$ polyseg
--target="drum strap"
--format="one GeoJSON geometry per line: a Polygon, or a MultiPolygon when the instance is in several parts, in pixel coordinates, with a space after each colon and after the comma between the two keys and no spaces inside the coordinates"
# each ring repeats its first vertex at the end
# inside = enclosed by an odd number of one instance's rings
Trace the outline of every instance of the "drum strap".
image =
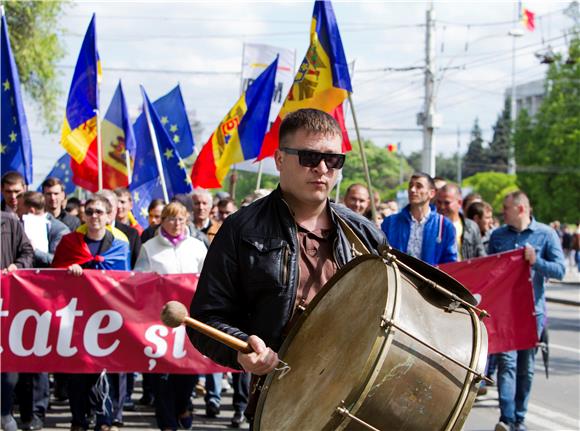
{"type": "Polygon", "coordinates": [[[348,240],[350,245],[353,258],[366,254],[372,254],[365,245],[352,229],[342,218],[335,214],[338,220],[340,225],[348,240]]]}

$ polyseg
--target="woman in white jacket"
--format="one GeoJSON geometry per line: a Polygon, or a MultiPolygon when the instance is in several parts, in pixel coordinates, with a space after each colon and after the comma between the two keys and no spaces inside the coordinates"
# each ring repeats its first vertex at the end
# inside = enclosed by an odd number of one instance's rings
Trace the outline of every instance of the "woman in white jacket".
{"type": "MultiPolygon", "coordinates": [[[[207,249],[203,242],[190,236],[187,227],[187,210],[180,202],[172,202],[163,209],[161,217],[161,224],[154,238],[144,243],[136,263],[134,270],[144,272],[156,272],[160,274],[201,273],[207,249]]],[[[190,398],[197,377],[193,375],[173,374],[156,374],[154,378],[155,407],[158,426],[161,430],[175,430],[179,428],[189,429],[192,425],[192,416],[190,398]]]]}

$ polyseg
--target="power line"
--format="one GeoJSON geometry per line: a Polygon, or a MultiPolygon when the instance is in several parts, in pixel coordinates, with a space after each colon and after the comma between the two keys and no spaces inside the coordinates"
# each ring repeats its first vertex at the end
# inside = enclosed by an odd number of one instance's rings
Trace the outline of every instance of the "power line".
{"type": "MultiPolygon", "coordinates": [[[[499,21],[494,22],[464,23],[442,20],[437,20],[437,22],[442,24],[463,27],[484,27],[506,25],[511,25],[519,23],[519,20],[499,21]]],[[[536,19],[541,19],[548,16],[558,13],[563,13],[565,9],[560,9],[548,12],[536,16],[536,19]]]]}

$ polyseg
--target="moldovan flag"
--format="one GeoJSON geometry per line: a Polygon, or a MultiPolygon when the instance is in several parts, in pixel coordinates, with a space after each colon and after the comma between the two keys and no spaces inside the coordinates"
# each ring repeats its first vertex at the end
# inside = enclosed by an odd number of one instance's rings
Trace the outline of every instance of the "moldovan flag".
{"type": "Polygon", "coordinates": [[[129,183],[128,178],[128,162],[131,167],[129,154],[135,151],[136,143],[132,125],[130,119],[121,82],[119,82],[108,109],[104,117],[101,127],[101,133],[103,168],[103,188],[112,190],[119,187],[127,187],[129,183]]]}
{"type": "Polygon", "coordinates": [[[97,191],[98,187],[97,122],[96,111],[99,107],[98,81],[100,80],[101,70],[96,43],[95,16],[94,13],[83,41],[75,69],[67,101],[66,112],[61,135],[61,144],[71,156],[71,167],[73,171],[73,182],[91,191],[97,191]],[[89,178],[88,172],[93,173],[89,178]]]}
{"type": "Polygon", "coordinates": [[[522,17],[522,21],[527,30],[532,31],[534,31],[535,27],[535,13],[525,8],[523,10],[522,17]]]}
{"type": "MultiPolygon", "coordinates": [[[[333,115],[339,123],[345,137],[344,117],[342,109],[342,104],[352,90],[347,62],[345,56],[337,23],[330,1],[316,0],[314,7],[310,35],[310,46],[295,77],[294,82],[275,122],[271,127],[264,140],[258,160],[272,156],[278,147],[278,141],[279,127],[282,120],[288,113],[304,108],[312,108],[322,110],[333,115]]],[[[343,151],[350,151],[350,142],[343,140],[343,151]]]]}
{"type": "Polygon", "coordinates": [[[268,66],[244,93],[222,121],[202,149],[192,168],[191,179],[193,187],[212,188],[220,188],[222,182],[232,165],[239,162],[257,157],[267,129],[271,103],[273,95],[278,59],[278,58],[268,66]]]}

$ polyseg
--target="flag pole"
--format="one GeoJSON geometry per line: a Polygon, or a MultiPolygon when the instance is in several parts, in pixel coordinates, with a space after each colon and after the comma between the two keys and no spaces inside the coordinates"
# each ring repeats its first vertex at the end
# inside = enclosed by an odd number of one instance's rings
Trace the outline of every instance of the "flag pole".
{"type": "Polygon", "coordinates": [[[155,156],[161,184],[164,198],[164,200],[167,204],[169,201],[168,194],[165,179],[164,172],[159,151],[158,143],[155,131],[152,123],[147,101],[147,97],[142,86],[141,89],[144,101],[144,110],[151,139],[155,156]]]}
{"type": "Polygon", "coordinates": [[[127,173],[128,180],[128,184],[130,185],[132,181],[131,162],[130,155],[126,148],[125,149],[125,157],[127,173]]]}
{"type": "Polygon", "coordinates": [[[261,185],[262,172],[263,168],[262,164],[262,160],[260,160],[258,166],[257,177],[256,190],[260,189],[261,185]]]}
{"type": "Polygon", "coordinates": [[[376,219],[376,210],[375,203],[367,161],[363,143],[361,139],[357,120],[354,105],[352,99],[352,95],[349,91],[348,95],[348,99],[352,115],[360,151],[367,184],[367,186],[370,198],[371,210],[372,217],[373,223],[376,219]]]}
{"type": "Polygon", "coordinates": [[[101,121],[99,109],[95,109],[94,111],[96,115],[97,135],[97,145],[98,167],[98,190],[101,191],[103,190],[103,176],[102,157],[103,159],[102,153],[101,130],[101,121]]]}

